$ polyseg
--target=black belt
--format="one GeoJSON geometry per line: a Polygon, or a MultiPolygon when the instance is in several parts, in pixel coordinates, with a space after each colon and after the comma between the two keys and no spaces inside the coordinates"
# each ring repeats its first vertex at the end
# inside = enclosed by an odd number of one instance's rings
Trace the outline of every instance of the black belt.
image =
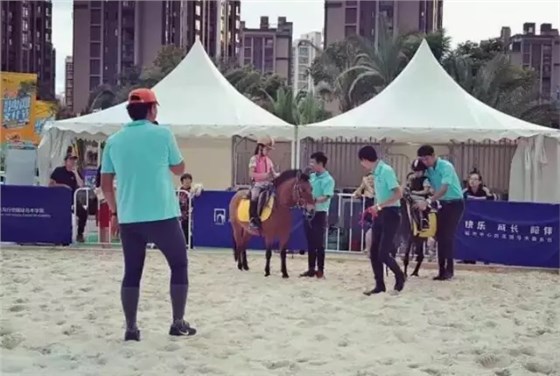
{"type": "Polygon", "coordinates": [[[462,199],[456,199],[452,200],[439,200],[440,204],[443,205],[447,205],[459,203],[465,201],[462,199]]]}

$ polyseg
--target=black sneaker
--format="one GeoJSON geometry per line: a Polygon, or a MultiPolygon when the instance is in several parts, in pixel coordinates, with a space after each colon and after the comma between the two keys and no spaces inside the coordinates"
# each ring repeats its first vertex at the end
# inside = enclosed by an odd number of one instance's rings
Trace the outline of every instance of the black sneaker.
{"type": "Polygon", "coordinates": [[[300,274],[300,277],[315,277],[316,275],[315,271],[309,271],[309,270],[305,272],[300,274]]]}
{"type": "Polygon", "coordinates": [[[174,336],[194,336],[197,332],[197,330],[189,325],[189,323],[183,320],[181,320],[172,324],[169,331],[169,335],[174,336]]]}
{"type": "Polygon", "coordinates": [[[385,292],[386,290],[385,286],[377,286],[372,290],[371,290],[363,292],[364,295],[369,296],[385,292]]]}
{"type": "Polygon", "coordinates": [[[128,328],[125,332],[124,340],[127,341],[140,341],[140,332],[138,329],[128,330],[128,328]]]}

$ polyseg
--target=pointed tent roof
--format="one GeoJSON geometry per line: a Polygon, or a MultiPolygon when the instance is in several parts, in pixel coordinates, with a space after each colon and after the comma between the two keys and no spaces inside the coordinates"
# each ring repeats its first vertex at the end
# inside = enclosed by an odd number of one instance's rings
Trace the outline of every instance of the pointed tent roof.
{"type": "Polygon", "coordinates": [[[560,131],[526,122],[496,110],[473,97],[450,77],[433,55],[425,39],[407,66],[394,81],[378,95],[361,105],[349,111],[322,122],[311,124],[301,128],[301,137],[338,137],[343,136],[349,139],[356,137],[368,137],[406,142],[447,142],[451,140],[462,141],[473,141],[513,139],[541,134],[548,135],[558,135],[560,131]]]}
{"type": "MultiPolygon", "coordinates": [[[[179,137],[197,136],[226,137],[237,135],[268,135],[280,138],[293,138],[293,126],[265,110],[237,91],[218,70],[207,55],[201,43],[197,40],[183,61],[168,75],[153,88],[160,104],[158,111],[158,120],[160,124],[170,125],[173,133],[179,137]]],[[[123,124],[130,122],[126,109],[126,102],[104,110],[83,116],[54,122],[51,127],[87,136],[96,134],[109,135],[119,130],[123,124]]]]}

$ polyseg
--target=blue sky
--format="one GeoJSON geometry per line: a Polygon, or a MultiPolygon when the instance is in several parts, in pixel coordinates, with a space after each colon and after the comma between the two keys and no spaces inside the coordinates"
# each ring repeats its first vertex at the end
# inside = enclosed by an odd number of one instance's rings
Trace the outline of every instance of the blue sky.
{"type": "MultiPolygon", "coordinates": [[[[444,10],[443,21],[444,27],[452,38],[454,44],[468,40],[478,41],[498,36],[502,26],[510,26],[513,33],[521,32],[523,22],[552,23],[555,28],[560,28],[560,0],[444,0],[444,10]]],[[[324,0],[242,0],[241,13],[242,20],[250,27],[258,26],[260,16],[267,15],[273,23],[280,16],[286,16],[294,25],[294,38],[311,31],[322,31],[324,18],[323,6],[324,0]]],[[[64,61],[65,57],[72,54],[72,0],[53,0],[53,42],[57,52],[56,93],[64,92],[64,61]]]]}

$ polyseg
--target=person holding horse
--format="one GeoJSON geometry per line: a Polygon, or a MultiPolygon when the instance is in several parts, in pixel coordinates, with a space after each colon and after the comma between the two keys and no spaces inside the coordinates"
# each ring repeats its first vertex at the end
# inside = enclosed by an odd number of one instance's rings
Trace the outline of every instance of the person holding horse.
{"type": "Polygon", "coordinates": [[[260,230],[261,226],[258,210],[258,202],[260,194],[263,190],[271,187],[273,179],[279,175],[275,170],[274,165],[268,154],[271,149],[272,151],[274,144],[274,140],[270,137],[266,136],[257,140],[257,144],[254,155],[250,158],[249,165],[249,172],[252,183],[252,186],[250,190],[250,205],[249,209],[250,221],[250,228],[252,231],[256,231],[260,230]]]}
{"type": "Polygon", "coordinates": [[[399,292],[404,288],[405,277],[393,255],[395,247],[395,238],[401,221],[400,202],[402,195],[402,189],[393,168],[378,158],[376,150],[371,146],[365,146],[359,150],[358,157],[362,166],[366,169],[372,171],[374,178],[375,196],[378,203],[368,209],[374,218],[372,247],[370,251],[370,258],[376,285],[373,290],[363,293],[367,295],[378,294],[386,291],[383,272],[383,263],[395,274],[395,282],[394,289],[399,292]]]}
{"type": "Polygon", "coordinates": [[[310,176],[310,181],[312,188],[312,192],[315,204],[315,209],[313,217],[309,220],[305,222],[305,230],[308,246],[308,270],[300,275],[300,277],[311,277],[324,278],[325,249],[325,235],[327,227],[327,217],[331,199],[334,194],[335,182],[333,178],[325,168],[328,160],[326,156],[323,152],[316,152],[311,155],[310,166],[313,172],[310,176]]]}
{"type": "Polygon", "coordinates": [[[436,239],[438,243],[438,258],[439,274],[432,279],[439,281],[444,281],[452,279],[454,275],[454,247],[456,230],[462,218],[465,207],[461,183],[454,166],[452,163],[435,155],[434,147],[430,145],[423,145],[417,151],[417,157],[428,167],[426,174],[435,192],[432,197],[423,202],[418,203],[419,210],[425,210],[432,205],[432,202],[439,201],[441,207],[438,212],[437,221],[437,230],[436,239]]]}

